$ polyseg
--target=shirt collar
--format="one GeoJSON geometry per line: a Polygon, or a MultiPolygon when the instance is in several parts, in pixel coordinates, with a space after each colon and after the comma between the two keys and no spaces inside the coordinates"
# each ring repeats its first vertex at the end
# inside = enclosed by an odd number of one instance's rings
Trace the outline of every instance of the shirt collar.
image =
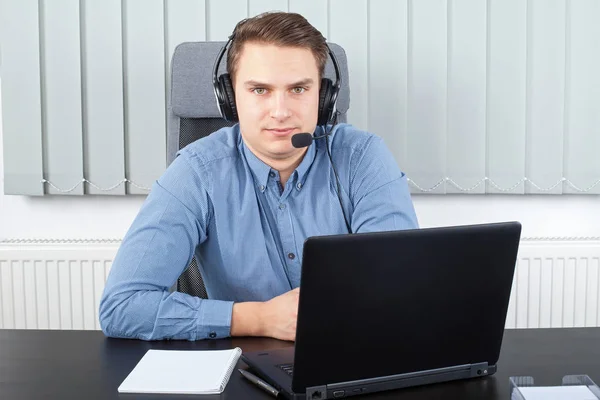
{"type": "MultiPolygon", "coordinates": [[[[266,187],[270,173],[272,168],[257,157],[248,147],[243,140],[240,132],[239,131],[239,125],[236,126],[238,137],[238,147],[243,154],[247,162],[259,185],[266,187]]],[[[316,156],[316,145],[313,140],[308,148],[301,162],[298,166],[295,171],[298,177],[298,182],[303,182],[305,176],[309,170],[316,156]]],[[[317,131],[315,135],[321,135],[317,131]]],[[[295,173],[292,173],[291,179],[295,173]]]]}
{"type": "Polygon", "coordinates": [[[258,183],[262,188],[266,187],[269,175],[271,168],[256,156],[247,146],[243,140],[241,134],[239,134],[239,147],[245,158],[250,169],[254,175],[258,183]]]}

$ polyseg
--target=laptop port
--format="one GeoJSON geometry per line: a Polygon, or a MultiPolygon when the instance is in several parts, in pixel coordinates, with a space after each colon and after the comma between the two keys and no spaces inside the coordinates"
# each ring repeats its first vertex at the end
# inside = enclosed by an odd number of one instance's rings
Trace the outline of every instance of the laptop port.
{"type": "Polygon", "coordinates": [[[306,399],[309,400],[323,400],[327,398],[327,389],[325,385],[320,385],[322,386],[309,387],[306,391],[306,399]]]}
{"type": "Polygon", "coordinates": [[[339,398],[344,396],[345,395],[345,391],[343,390],[338,390],[333,392],[333,397],[335,398],[339,398]]]}

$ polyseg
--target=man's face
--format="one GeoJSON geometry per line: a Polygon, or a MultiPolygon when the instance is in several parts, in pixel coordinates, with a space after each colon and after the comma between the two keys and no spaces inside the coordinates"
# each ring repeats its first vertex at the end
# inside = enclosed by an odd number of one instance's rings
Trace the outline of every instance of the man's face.
{"type": "Polygon", "coordinates": [[[292,160],[296,159],[304,152],[305,148],[295,149],[290,142],[293,134],[304,132],[313,133],[316,127],[317,120],[320,82],[316,60],[310,49],[290,47],[278,47],[274,45],[254,43],[246,43],[238,60],[237,72],[234,78],[234,88],[241,133],[248,146],[263,162],[292,160]]]}

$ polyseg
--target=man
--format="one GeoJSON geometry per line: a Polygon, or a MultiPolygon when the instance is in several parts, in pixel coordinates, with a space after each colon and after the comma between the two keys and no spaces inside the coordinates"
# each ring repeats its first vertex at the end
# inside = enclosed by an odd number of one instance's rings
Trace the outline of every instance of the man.
{"type": "Polygon", "coordinates": [[[336,125],[327,139],[313,140],[308,147],[295,148],[290,141],[294,134],[306,132],[319,136],[327,132],[317,124],[320,85],[329,53],[325,38],[300,15],[291,13],[268,13],[244,21],[236,27],[228,52],[227,70],[231,78],[239,124],[218,131],[185,147],[155,184],[125,237],[114,261],[100,304],[100,325],[107,336],[145,339],[181,339],[194,340],[235,336],[266,336],[286,340],[295,340],[303,241],[310,236],[348,233],[346,219],[352,233],[417,228],[417,221],[405,178],[381,138],[346,124],[336,125]],[[203,299],[168,290],[188,265],[195,253],[210,299],[203,299]],[[339,199],[337,182],[326,145],[339,178],[339,199]]]}

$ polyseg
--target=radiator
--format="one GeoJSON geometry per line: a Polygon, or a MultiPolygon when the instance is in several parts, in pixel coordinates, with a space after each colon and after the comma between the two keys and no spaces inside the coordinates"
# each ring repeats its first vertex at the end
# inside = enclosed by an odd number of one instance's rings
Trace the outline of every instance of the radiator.
{"type": "Polygon", "coordinates": [[[87,241],[62,243],[52,240],[41,242],[0,243],[0,328],[33,329],[58,329],[99,330],[98,310],[99,302],[113,258],[118,248],[119,241],[87,241]]]}
{"type": "MultiPolygon", "coordinates": [[[[66,243],[47,241],[46,242],[10,243],[0,244],[0,329],[70,329],[99,330],[98,313],[99,300],[114,256],[118,248],[119,241],[86,241],[66,243]]],[[[600,265],[600,241],[596,238],[525,238],[521,242],[506,322],[506,328],[571,327],[600,326],[600,265]]]]}
{"type": "Polygon", "coordinates": [[[600,326],[600,316],[599,297],[600,285],[599,278],[600,238],[577,238],[567,239],[555,238],[537,239],[533,238],[521,242],[506,322],[506,328],[531,328],[600,326]]]}

